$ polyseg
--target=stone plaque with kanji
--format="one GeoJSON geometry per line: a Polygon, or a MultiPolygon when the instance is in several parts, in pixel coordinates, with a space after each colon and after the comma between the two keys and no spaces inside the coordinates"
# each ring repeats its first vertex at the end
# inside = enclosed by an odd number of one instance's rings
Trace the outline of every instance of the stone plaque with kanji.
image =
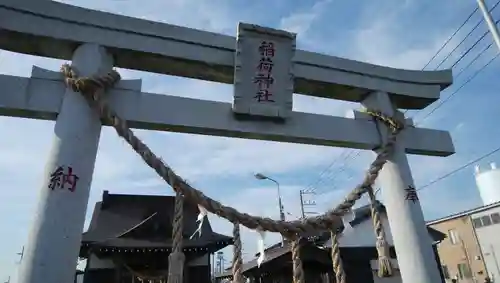
{"type": "Polygon", "coordinates": [[[234,90],[233,111],[238,114],[246,114],[252,116],[261,116],[286,119],[290,114],[293,106],[293,91],[294,87],[293,64],[292,60],[294,56],[296,43],[296,35],[289,32],[240,23],[238,27],[238,33],[235,59],[234,90]]]}

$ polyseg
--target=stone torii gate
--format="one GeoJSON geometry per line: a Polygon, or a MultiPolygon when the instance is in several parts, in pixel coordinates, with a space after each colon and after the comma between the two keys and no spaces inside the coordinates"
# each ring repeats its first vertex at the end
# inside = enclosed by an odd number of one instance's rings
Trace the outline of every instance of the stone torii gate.
{"type": "MultiPolygon", "coordinates": [[[[102,75],[110,71],[112,66],[233,84],[235,92],[233,104],[141,92],[141,80],[122,81],[107,92],[107,99],[116,112],[134,128],[343,147],[372,150],[376,151],[387,135],[385,125],[378,125],[365,114],[355,110],[348,118],[297,112],[292,110],[292,93],[342,100],[359,102],[368,108],[402,119],[403,115],[396,109],[422,109],[439,98],[440,91],[452,83],[451,71],[414,71],[394,69],[295,49],[295,34],[240,23],[237,38],[208,32],[89,10],[51,1],[33,1],[3,0],[0,4],[0,48],[16,52],[69,60],[82,76],[102,75]],[[254,75],[257,65],[261,73],[254,75]]],[[[30,78],[0,75],[0,115],[50,120],[55,120],[54,141],[41,196],[20,273],[20,283],[57,282],[71,282],[74,275],[101,128],[99,117],[89,107],[84,98],[66,87],[60,73],[34,67],[30,78]],[[56,190],[52,179],[60,173],[69,190],[56,190]]],[[[449,132],[408,126],[400,135],[394,152],[378,178],[386,206],[403,283],[441,282],[420,205],[415,193],[413,181],[405,153],[447,157],[455,152],[449,132]]]]}

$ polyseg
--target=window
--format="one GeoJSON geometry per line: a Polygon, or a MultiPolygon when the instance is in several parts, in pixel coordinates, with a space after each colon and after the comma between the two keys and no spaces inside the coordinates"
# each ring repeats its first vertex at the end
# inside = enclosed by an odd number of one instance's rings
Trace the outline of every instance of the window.
{"type": "Polygon", "coordinates": [[[459,238],[458,232],[454,229],[450,229],[448,232],[448,234],[451,244],[456,244],[458,243],[460,239],[459,238]]]}
{"type": "Polygon", "coordinates": [[[480,218],[474,218],[472,221],[474,228],[479,228],[483,226],[482,222],[480,218]]]}
{"type": "Polygon", "coordinates": [[[484,226],[488,226],[492,225],[492,221],[489,215],[485,215],[487,216],[482,216],[481,218],[483,225],[484,226]]]}
{"type": "Polygon", "coordinates": [[[441,266],[443,275],[445,279],[450,279],[450,276],[448,268],[446,265],[443,265],[441,266]]]}
{"type": "Polygon", "coordinates": [[[457,265],[457,266],[459,273],[459,278],[461,279],[465,279],[472,278],[472,273],[468,265],[464,263],[461,263],[457,265]]]}
{"type": "Polygon", "coordinates": [[[495,224],[500,224],[500,213],[494,213],[492,214],[491,215],[491,219],[494,225],[495,224]]]}

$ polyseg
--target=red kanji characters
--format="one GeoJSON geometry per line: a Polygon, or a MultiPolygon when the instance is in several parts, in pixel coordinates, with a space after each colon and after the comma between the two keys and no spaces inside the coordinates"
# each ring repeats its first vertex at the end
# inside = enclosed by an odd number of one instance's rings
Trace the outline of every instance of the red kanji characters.
{"type": "Polygon", "coordinates": [[[263,74],[261,73],[254,77],[254,83],[257,83],[260,91],[261,90],[268,89],[273,83],[274,82],[274,78],[269,74],[263,74]]]}
{"type": "Polygon", "coordinates": [[[262,58],[261,57],[260,62],[257,68],[260,72],[268,73],[270,74],[274,65],[273,61],[269,58],[262,58]]]}
{"type": "Polygon", "coordinates": [[[407,189],[404,190],[406,191],[405,200],[413,201],[411,202],[416,203],[419,199],[417,193],[417,192],[414,186],[410,185],[407,189]]]}
{"type": "Polygon", "coordinates": [[[273,102],[275,101],[271,98],[272,94],[267,90],[259,90],[259,91],[255,97],[253,98],[257,98],[257,101],[260,102],[273,102]]]}
{"type": "Polygon", "coordinates": [[[76,188],[77,180],[78,182],[79,177],[74,174],[73,173],[73,168],[69,166],[68,165],[66,173],[64,169],[62,166],[58,166],[54,172],[50,174],[50,179],[48,187],[52,190],[57,189],[63,190],[67,188],[69,191],[74,192],[76,188]]]}
{"type": "Polygon", "coordinates": [[[260,46],[259,49],[260,55],[263,57],[274,57],[275,54],[274,43],[270,42],[262,41],[260,46]]]}
{"type": "Polygon", "coordinates": [[[269,90],[273,83],[274,83],[274,79],[272,75],[272,71],[274,64],[272,60],[275,54],[274,42],[262,41],[258,49],[261,56],[257,69],[258,72],[254,78],[254,83],[258,84],[258,89],[257,93],[254,97],[259,102],[273,102],[275,101],[271,98],[272,94],[269,90]]]}

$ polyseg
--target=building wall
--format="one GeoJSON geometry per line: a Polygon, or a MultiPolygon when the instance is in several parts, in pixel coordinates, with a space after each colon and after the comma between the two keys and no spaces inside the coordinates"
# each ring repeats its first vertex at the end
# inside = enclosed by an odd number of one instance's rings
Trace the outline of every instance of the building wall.
{"type": "Polygon", "coordinates": [[[101,259],[96,256],[93,254],[91,254],[89,260],[87,261],[88,269],[110,269],[115,267],[115,265],[112,260],[108,259],[101,259]]]}
{"type": "Polygon", "coordinates": [[[476,234],[483,254],[486,267],[491,279],[496,280],[495,282],[500,282],[500,207],[496,207],[487,210],[472,214],[471,213],[471,218],[475,227],[476,234]]]}
{"type": "MultiPolygon", "coordinates": [[[[115,269],[116,267],[112,260],[106,259],[101,259],[92,254],[87,262],[86,275],[80,275],[76,277],[77,283],[83,282],[91,283],[110,282],[114,282],[115,274],[115,269]]],[[[192,259],[186,263],[187,272],[184,277],[184,281],[190,283],[209,283],[211,277],[209,255],[207,254],[200,257],[192,259]]]]}
{"type": "Polygon", "coordinates": [[[451,278],[459,278],[458,282],[471,283],[482,283],[487,275],[485,265],[482,256],[480,247],[477,240],[470,216],[464,216],[432,224],[429,226],[447,235],[447,238],[440,243],[437,248],[446,282],[451,282],[451,278]],[[463,269],[461,273],[459,269],[463,269]]]}
{"type": "MultiPolygon", "coordinates": [[[[340,247],[345,248],[375,247],[376,239],[373,229],[372,220],[368,219],[352,227],[347,227],[338,239],[340,247]]],[[[392,283],[401,283],[402,279],[396,259],[392,259],[393,265],[396,268],[394,276],[387,278],[379,278],[377,274],[377,260],[368,262],[371,267],[367,267],[367,274],[361,274],[360,270],[364,270],[364,266],[357,266],[352,263],[348,263],[352,265],[352,273],[347,275],[348,281],[357,282],[392,283]],[[371,280],[367,279],[369,276],[371,280]]],[[[381,221],[385,231],[387,243],[391,246],[394,246],[393,239],[387,216],[384,212],[381,216],[381,221]]],[[[331,246],[331,239],[324,245],[331,246]]],[[[344,264],[345,269],[349,267],[346,262],[344,264]]]]}
{"type": "MultiPolygon", "coordinates": [[[[376,240],[373,224],[370,218],[366,220],[357,224],[353,227],[346,227],[345,229],[339,238],[339,243],[340,247],[368,247],[375,246],[376,240]]],[[[394,246],[393,239],[388,219],[386,214],[382,212],[381,217],[381,222],[384,228],[387,243],[391,246],[394,246]]],[[[324,245],[331,246],[331,242],[328,242],[324,245]]],[[[431,237],[429,234],[429,238],[431,237]]]]}
{"type": "MultiPolygon", "coordinates": [[[[360,223],[352,227],[347,226],[341,235],[338,240],[341,247],[370,247],[375,246],[376,240],[373,225],[371,220],[367,219],[367,220],[360,223]]],[[[381,215],[381,221],[385,231],[387,243],[391,246],[393,246],[393,241],[391,232],[387,217],[385,213],[381,215]]],[[[330,241],[325,245],[331,246],[330,241]]]]}

